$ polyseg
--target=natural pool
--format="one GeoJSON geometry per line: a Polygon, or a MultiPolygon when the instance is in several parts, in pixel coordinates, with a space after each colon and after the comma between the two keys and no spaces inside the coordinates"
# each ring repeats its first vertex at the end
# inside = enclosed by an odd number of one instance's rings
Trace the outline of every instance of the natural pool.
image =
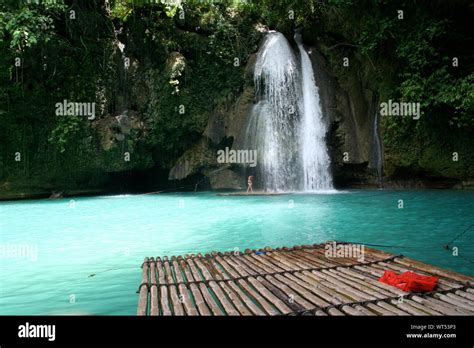
{"type": "Polygon", "coordinates": [[[442,246],[474,224],[474,191],[448,191],[428,190],[412,191],[351,190],[321,194],[296,194],[276,196],[229,197],[206,193],[111,196],[54,200],[32,200],[0,203],[0,314],[80,314],[135,315],[137,300],[136,291],[141,279],[140,266],[145,256],[172,255],[215,250],[227,250],[305,244],[336,240],[401,246],[384,250],[405,255],[463,273],[474,275],[474,226],[451,245],[459,247],[459,256],[454,256],[442,246]],[[19,246],[28,252],[18,255],[19,246]],[[399,200],[403,200],[403,209],[399,209],[399,200]]]}

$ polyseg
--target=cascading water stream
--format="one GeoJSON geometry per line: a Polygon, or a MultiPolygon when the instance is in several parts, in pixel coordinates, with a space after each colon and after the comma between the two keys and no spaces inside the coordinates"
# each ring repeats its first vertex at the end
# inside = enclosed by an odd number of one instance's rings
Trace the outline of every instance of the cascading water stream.
{"type": "Polygon", "coordinates": [[[315,84],[311,62],[299,38],[297,38],[301,61],[298,62],[289,43],[281,32],[269,31],[258,53],[254,73],[254,80],[258,102],[253,109],[247,126],[245,144],[247,149],[257,149],[259,161],[257,166],[256,183],[266,191],[314,191],[332,189],[332,181],[329,171],[330,162],[325,143],[326,128],[322,115],[317,88],[315,84]]]}
{"type": "Polygon", "coordinates": [[[379,105],[379,101],[378,96],[374,95],[373,99],[374,111],[373,136],[373,158],[375,170],[376,170],[377,182],[380,186],[383,186],[383,151],[379,133],[380,132],[379,127],[379,110],[377,106],[379,105]]]}
{"type": "Polygon", "coordinates": [[[325,141],[326,130],[326,125],[324,121],[320,104],[319,92],[315,82],[313,68],[308,54],[304,48],[299,32],[295,37],[300,53],[302,76],[301,80],[302,84],[302,112],[300,125],[301,147],[301,152],[304,183],[304,191],[328,190],[332,188],[332,179],[329,172],[330,160],[325,141]]]}
{"type": "Polygon", "coordinates": [[[255,105],[253,114],[250,123],[252,127],[247,134],[249,148],[258,150],[260,161],[258,168],[257,180],[266,191],[293,191],[298,189],[298,180],[296,168],[298,164],[297,133],[294,127],[297,116],[299,90],[298,79],[298,66],[292,50],[288,42],[280,32],[269,32],[263,44],[258,53],[254,74],[254,81],[259,102],[255,105]]]}

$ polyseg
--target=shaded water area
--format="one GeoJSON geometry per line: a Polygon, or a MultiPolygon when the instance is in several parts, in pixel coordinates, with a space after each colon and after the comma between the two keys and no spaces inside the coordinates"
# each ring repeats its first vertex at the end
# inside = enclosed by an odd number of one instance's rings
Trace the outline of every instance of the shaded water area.
{"type": "Polygon", "coordinates": [[[474,191],[421,191],[351,190],[326,194],[294,194],[275,196],[218,196],[213,193],[200,193],[112,196],[53,200],[35,200],[0,203],[0,314],[135,314],[137,302],[136,290],[141,278],[140,266],[145,256],[174,255],[199,252],[243,250],[249,248],[288,246],[337,240],[397,246],[382,249],[467,274],[474,275],[474,230],[468,230],[451,245],[459,247],[459,257],[442,247],[474,223],[474,191]],[[23,254],[13,253],[14,248],[29,246],[31,253],[23,254]],[[404,209],[397,208],[400,198],[404,203],[404,209]]]}

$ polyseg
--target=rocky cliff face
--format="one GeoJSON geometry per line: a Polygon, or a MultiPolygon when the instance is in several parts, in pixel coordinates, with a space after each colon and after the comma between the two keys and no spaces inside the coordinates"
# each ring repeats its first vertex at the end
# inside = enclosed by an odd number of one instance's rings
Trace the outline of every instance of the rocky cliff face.
{"type": "MultiPolygon", "coordinates": [[[[341,79],[336,76],[322,52],[326,47],[310,47],[308,50],[315,74],[315,80],[319,90],[323,112],[329,124],[327,138],[327,142],[331,155],[333,168],[334,181],[337,186],[343,186],[357,184],[375,184],[377,163],[374,154],[383,149],[378,148],[375,140],[376,132],[374,128],[376,112],[378,111],[378,96],[365,81],[361,79],[360,75],[351,74],[345,79],[341,79]]],[[[351,64],[360,64],[355,62],[351,64]]]]}
{"type": "Polygon", "coordinates": [[[253,69],[255,62],[255,55],[251,55],[245,69],[245,82],[242,93],[236,100],[215,110],[210,116],[206,127],[201,139],[196,145],[186,151],[177,161],[170,171],[168,180],[182,180],[189,176],[197,174],[201,174],[208,178],[211,189],[242,189],[246,187],[246,179],[241,168],[235,166],[231,168],[224,164],[217,163],[217,150],[226,147],[238,149],[242,148],[245,136],[245,131],[249,115],[254,102],[253,69]]]}

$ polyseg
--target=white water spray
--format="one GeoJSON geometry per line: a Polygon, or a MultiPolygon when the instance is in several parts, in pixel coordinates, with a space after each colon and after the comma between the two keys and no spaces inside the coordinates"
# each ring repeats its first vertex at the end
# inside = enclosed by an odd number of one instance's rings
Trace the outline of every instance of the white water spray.
{"type": "Polygon", "coordinates": [[[325,137],[327,130],[323,117],[320,103],[319,92],[314,79],[314,73],[310,59],[302,43],[301,37],[298,33],[295,37],[299,49],[301,60],[302,80],[302,114],[300,126],[301,142],[301,151],[304,183],[304,191],[326,190],[333,188],[332,179],[329,172],[330,160],[325,141],[325,137]]]}
{"type": "Polygon", "coordinates": [[[254,145],[262,160],[259,167],[258,181],[266,191],[291,191],[297,189],[296,183],[298,178],[294,169],[298,164],[297,147],[297,133],[293,125],[297,117],[298,91],[298,66],[293,52],[288,42],[280,32],[269,32],[258,54],[254,74],[254,80],[256,88],[256,93],[260,100],[254,108],[254,121],[255,128],[251,130],[250,138],[255,138],[254,145]]]}

